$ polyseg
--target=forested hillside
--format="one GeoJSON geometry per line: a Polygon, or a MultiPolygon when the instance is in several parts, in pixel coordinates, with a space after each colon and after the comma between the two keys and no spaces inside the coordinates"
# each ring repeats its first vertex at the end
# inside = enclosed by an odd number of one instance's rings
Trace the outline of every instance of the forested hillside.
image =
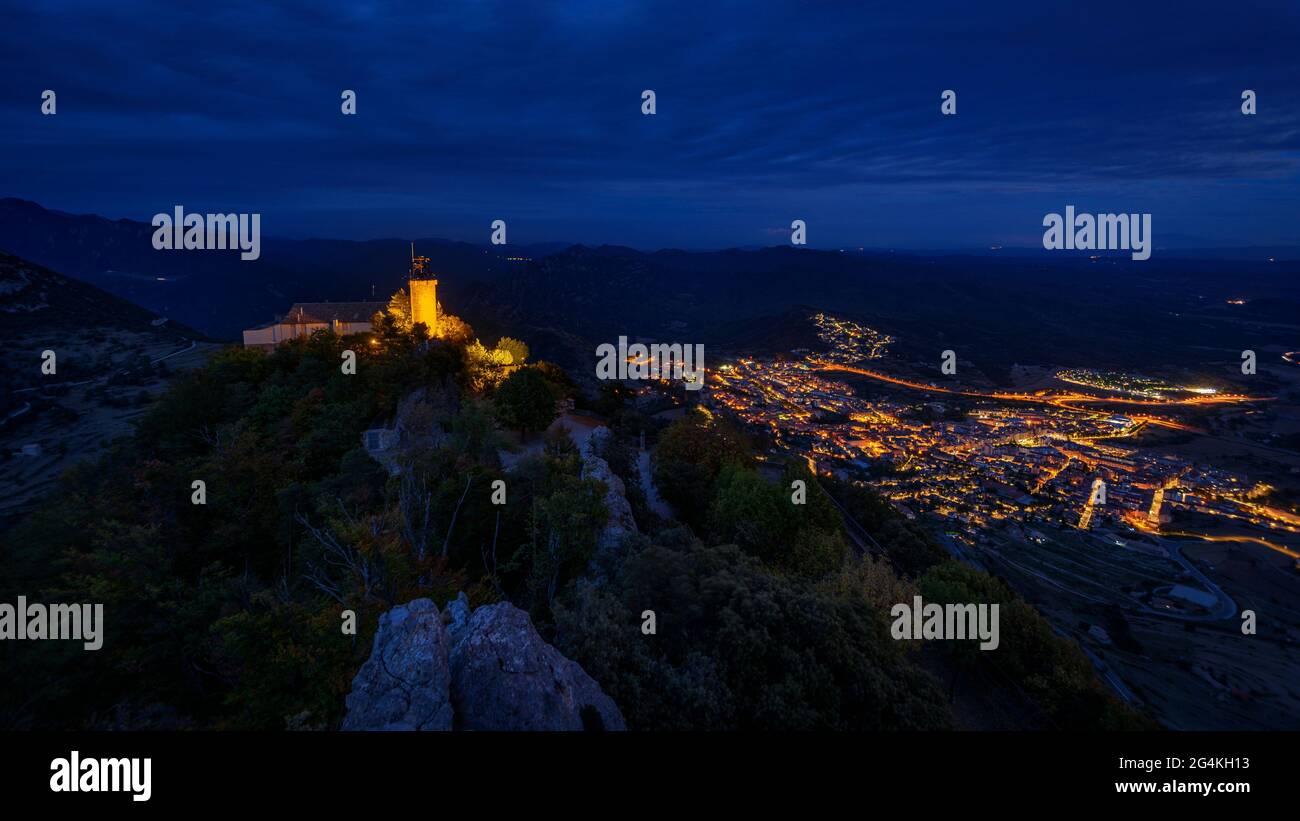
{"type": "MultiPolygon", "coordinates": [[[[631,729],[920,729],[952,726],[944,683],[918,666],[915,645],[889,638],[887,608],[922,589],[928,597],[1005,602],[1003,665],[1061,726],[1141,725],[1098,686],[1082,656],[996,581],[948,563],[926,534],[897,524],[865,490],[840,488],[891,554],[861,559],[848,548],[835,507],[820,494],[794,507],[786,489],[797,471],[775,485],[757,473],[746,438],[722,419],[696,411],[669,425],[643,417],[614,389],[582,397],[562,369],[528,361],[528,345],[506,338],[491,348],[465,338],[422,340],[388,316],[373,335],[339,338],[324,332],[280,346],[273,353],[229,347],[173,384],[127,440],[68,474],[46,503],[0,538],[0,597],[104,603],[107,627],[103,650],[89,653],[62,641],[2,643],[4,727],[337,729],[351,681],[367,657],[379,614],[421,596],[443,605],[464,591],[474,605],[506,600],[527,611],[545,638],[582,666],[618,704],[631,729]],[[607,484],[584,471],[580,450],[566,434],[542,433],[564,397],[603,415],[614,436],[601,438],[600,455],[622,482],[638,527],[615,547],[597,547],[608,517],[607,484]],[[657,447],[654,481],[684,521],[666,522],[651,512],[636,464],[635,438],[643,428],[657,447]],[[363,447],[363,431],[378,427],[401,432],[400,445],[374,459],[363,447]],[[345,609],[359,616],[355,636],[340,630],[345,609]],[[654,635],[641,631],[646,609],[658,616],[654,635]],[[340,367],[347,350],[356,353],[355,374],[340,367]]],[[[956,641],[952,669],[971,662],[956,641]]]]}

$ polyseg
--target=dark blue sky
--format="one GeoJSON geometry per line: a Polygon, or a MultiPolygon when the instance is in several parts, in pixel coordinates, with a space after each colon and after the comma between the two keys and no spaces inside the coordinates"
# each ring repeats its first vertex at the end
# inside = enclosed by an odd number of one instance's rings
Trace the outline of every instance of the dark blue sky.
{"type": "Polygon", "coordinates": [[[551,241],[707,248],[784,242],[791,219],[805,218],[815,247],[940,248],[1040,244],[1042,215],[1074,203],[1080,210],[1152,212],[1156,247],[1300,243],[1300,2],[919,2],[908,3],[684,2],[325,2],[72,2],[0,4],[0,196],[20,196],[63,210],[145,220],[180,203],[190,210],[260,212],[264,235],[345,237],[434,236],[486,242],[492,219],[507,219],[512,243],[551,241]],[[1259,114],[1242,117],[1239,97],[1245,87],[1258,92],[1259,114]],[[958,91],[958,116],[939,116],[941,90],[958,91]],[[342,116],[339,95],[346,88],[358,91],[358,115],[342,116]],[[658,114],[642,116],[640,94],[647,87],[658,93],[658,114]],[[40,93],[58,92],[58,115],[40,115],[40,93]]]}

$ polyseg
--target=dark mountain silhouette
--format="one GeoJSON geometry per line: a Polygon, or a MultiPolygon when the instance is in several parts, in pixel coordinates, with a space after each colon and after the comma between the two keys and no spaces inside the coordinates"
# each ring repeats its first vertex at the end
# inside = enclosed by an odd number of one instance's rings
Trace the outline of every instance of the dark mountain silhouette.
{"type": "Polygon", "coordinates": [[[527,265],[498,280],[471,285],[461,307],[478,329],[513,328],[527,335],[538,353],[585,370],[594,360],[594,345],[625,335],[632,339],[706,343],[719,355],[742,351],[770,352],[810,346],[806,318],[816,309],[853,317],[898,337],[894,352],[919,361],[937,361],[940,351],[953,348],[997,382],[1016,364],[1134,367],[1181,367],[1236,360],[1241,349],[1283,344],[1300,333],[1300,262],[1097,259],[1061,257],[1051,261],[984,257],[838,253],[784,247],[699,253],[675,251],[645,253],[623,248],[576,246],[527,265]],[[1228,305],[1228,298],[1249,296],[1245,305],[1228,305]],[[1278,330],[1279,320],[1291,326],[1291,333],[1278,330]]]}
{"type": "Polygon", "coordinates": [[[77,330],[84,328],[119,328],[145,331],[164,326],[162,333],[179,335],[176,324],[154,325],[157,315],[126,300],[112,295],[94,286],[0,250],[0,315],[3,319],[5,338],[37,331],[77,330]]]}
{"type": "MultiPolygon", "coordinates": [[[[1243,259],[1154,257],[1141,263],[1122,256],[1056,255],[1018,256],[826,251],[784,246],[699,252],[668,250],[645,252],[618,246],[487,246],[423,238],[415,242],[440,276],[439,296],[447,310],[467,320],[488,343],[504,334],[527,337],[535,354],[584,370],[594,361],[594,347],[618,338],[709,344],[715,357],[738,350],[782,350],[810,345],[806,314],[819,309],[856,318],[900,338],[894,351],[919,361],[936,361],[941,350],[952,349],[997,381],[1016,363],[1101,367],[1190,366],[1236,359],[1242,349],[1295,344],[1300,306],[1300,262],[1249,255],[1243,259]]],[[[53,212],[28,201],[0,199],[0,246],[226,339],[287,309],[294,302],[383,298],[404,284],[410,250],[409,240],[263,240],[261,259],[244,263],[234,251],[154,251],[148,224],[53,212]]]]}
{"type": "MultiPolygon", "coordinates": [[[[259,260],[242,261],[236,251],[184,251],[154,250],[151,240],[154,230],[148,223],[72,214],[46,209],[30,201],[0,198],[0,249],[91,283],[157,313],[177,319],[215,337],[238,339],[241,330],[282,314],[294,301],[352,301],[371,298],[384,299],[405,283],[411,248],[409,239],[354,241],[322,239],[284,240],[263,235],[259,260]]],[[[449,298],[469,282],[495,278],[524,263],[507,259],[552,251],[558,245],[492,247],[434,239],[416,239],[416,252],[431,258],[434,269],[445,279],[440,291],[449,298]]]]}

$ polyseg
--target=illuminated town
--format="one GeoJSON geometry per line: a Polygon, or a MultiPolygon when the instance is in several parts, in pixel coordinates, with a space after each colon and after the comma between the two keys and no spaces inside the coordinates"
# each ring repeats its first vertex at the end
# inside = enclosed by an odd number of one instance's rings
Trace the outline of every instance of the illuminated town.
{"type": "Polygon", "coordinates": [[[1168,399],[1181,392],[1205,395],[1217,393],[1216,388],[1204,387],[1184,387],[1166,384],[1160,380],[1133,374],[1094,371],[1086,369],[1067,369],[1056,372],[1056,378],[1063,382],[1076,385],[1157,400],[1168,399]]]}
{"type": "Polygon", "coordinates": [[[1257,542],[1296,557],[1282,542],[1286,535],[1300,533],[1300,518],[1255,502],[1268,488],[1241,474],[1125,443],[1150,426],[1194,432],[1198,429],[1168,413],[1184,406],[1265,401],[1198,386],[1181,387],[1142,377],[1075,369],[1056,372],[1061,382],[1115,394],[1051,391],[1032,393],[979,392],[889,376],[885,369],[892,337],[847,320],[816,313],[811,319],[828,351],[788,360],[737,359],[711,372],[712,401],[770,437],[772,453],[805,459],[818,470],[872,485],[910,519],[926,513],[941,518],[949,535],[969,546],[987,540],[990,525],[1012,525],[1030,538],[1050,525],[1121,533],[1158,532],[1177,510],[1209,516],[1218,522],[1261,528],[1282,536],[1257,542]],[[861,377],[902,388],[884,398],[859,397],[845,377],[861,377]],[[1097,480],[1104,483],[1103,501],[1091,505],[1097,480]],[[1115,406],[1140,406],[1141,413],[1115,412],[1115,406]]]}
{"type": "MultiPolygon", "coordinates": [[[[1273,397],[1241,395],[1227,382],[1165,380],[1111,371],[1053,368],[1029,380],[1032,390],[984,390],[897,353],[901,341],[855,322],[818,313],[811,317],[825,352],[798,350],[770,359],[740,357],[709,372],[710,400],[716,412],[729,413],[753,433],[771,462],[805,461],[817,474],[871,487],[913,526],[926,529],[957,559],[1006,581],[1050,619],[1054,630],[1077,641],[1102,681],[1124,701],[1156,713],[1167,728],[1207,727],[1201,692],[1214,693],[1213,726],[1271,726],[1279,711],[1292,709],[1291,691],[1269,684],[1293,676],[1291,656],[1237,641],[1231,622],[1240,612],[1267,612],[1271,637],[1288,648],[1300,640],[1300,620],[1282,602],[1289,594],[1291,568],[1300,567],[1300,516],[1278,505],[1274,482],[1288,482],[1300,469],[1292,453],[1268,446],[1272,421],[1258,423],[1263,442],[1221,432],[1223,418],[1272,420],[1273,397]]],[[[856,539],[859,551],[874,552],[875,544],[856,539]]]]}

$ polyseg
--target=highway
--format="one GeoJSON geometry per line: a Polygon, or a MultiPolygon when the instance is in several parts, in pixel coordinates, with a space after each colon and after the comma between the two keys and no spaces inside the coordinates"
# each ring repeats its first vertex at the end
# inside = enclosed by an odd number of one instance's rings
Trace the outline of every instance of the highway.
{"type": "Polygon", "coordinates": [[[1161,536],[1178,536],[1194,538],[1211,542],[1246,542],[1255,543],[1286,555],[1294,559],[1300,559],[1300,553],[1278,544],[1256,537],[1242,535],[1238,536],[1216,536],[1178,531],[1161,531],[1161,536]]]}
{"type": "MultiPolygon", "coordinates": [[[[1100,397],[1077,392],[1032,394],[1020,393],[986,392],[946,388],[895,377],[877,371],[846,365],[810,360],[815,369],[822,372],[844,372],[867,377],[898,386],[920,391],[987,399],[1038,404],[1088,412],[1097,412],[1075,406],[1082,404],[1116,404],[1146,407],[1176,407],[1248,402],[1271,401],[1275,397],[1253,397],[1231,394],[1220,394],[1172,400],[1146,400],[1116,397],[1100,397]]],[[[1170,419],[1142,414],[1133,416],[1134,420],[1179,430],[1202,433],[1200,429],[1170,419]]]]}

